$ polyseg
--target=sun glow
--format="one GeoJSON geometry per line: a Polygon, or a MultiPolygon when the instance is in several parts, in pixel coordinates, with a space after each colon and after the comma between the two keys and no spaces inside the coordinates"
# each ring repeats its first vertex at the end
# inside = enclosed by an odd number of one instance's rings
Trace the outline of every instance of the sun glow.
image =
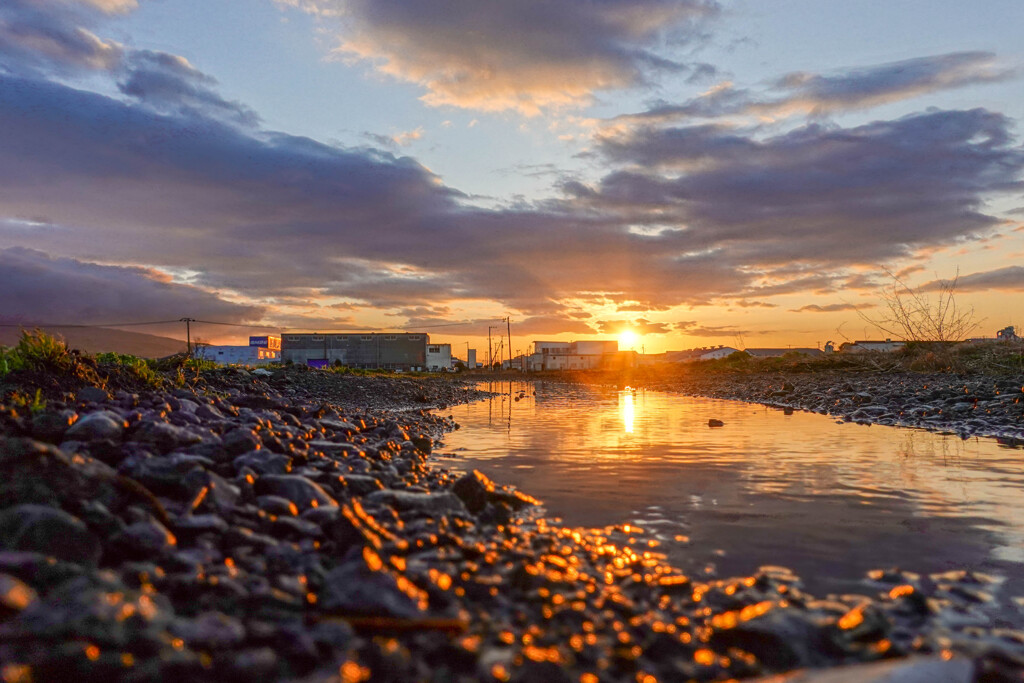
{"type": "Polygon", "coordinates": [[[638,340],[638,336],[633,330],[625,330],[620,333],[618,338],[620,349],[628,349],[634,347],[638,340]]]}

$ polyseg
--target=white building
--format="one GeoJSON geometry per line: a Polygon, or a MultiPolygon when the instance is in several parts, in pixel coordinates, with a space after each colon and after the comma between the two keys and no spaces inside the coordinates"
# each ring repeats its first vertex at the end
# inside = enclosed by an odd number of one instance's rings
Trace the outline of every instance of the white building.
{"type": "Polygon", "coordinates": [[[452,356],[452,349],[451,344],[428,344],[426,348],[426,369],[432,371],[449,371],[453,369],[452,356]]]}
{"type": "Polygon", "coordinates": [[[222,365],[257,365],[280,361],[280,352],[259,346],[223,345],[221,346],[199,346],[194,349],[194,357],[204,360],[212,361],[222,365]]]}
{"type": "Polygon", "coordinates": [[[534,341],[534,353],[527,358],[527,370],[533,371],[596,369],[624,362],[635,365],[635,352],[627,359],[620,358],[617,341],[593,340],[570,342],[534,341]]]}

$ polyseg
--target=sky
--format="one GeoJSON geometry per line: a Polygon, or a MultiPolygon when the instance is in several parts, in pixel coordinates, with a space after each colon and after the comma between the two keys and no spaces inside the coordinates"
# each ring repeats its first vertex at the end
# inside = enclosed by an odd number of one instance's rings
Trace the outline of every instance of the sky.
{"type": "MultiPolygon", "coordinates": [[[[1017,0],[901,0],[761,0],[5,0],[0,6],[0,289],[0,322],[66,324],[132,323],[187,318],[233,324],[193,326],[205,341],[244,343],[246,334],[277,330],[426,331],[433,341],[486,350],[488,328],[511,323],[513,351],[525,350],[532,340],[620,339],[648,353],[705,346],[804,346],[886,336],[869,323],[884,317],[884,291],[898,281],[935,297],[941,282],[957,277],[956,303],[974,311],[979,336],[1024,320],[1024,151],[1020,141],[1024,116],[1024,4],[1017,0]]],[[[180,324],[131,329],[180,337],[180,324]]]]}

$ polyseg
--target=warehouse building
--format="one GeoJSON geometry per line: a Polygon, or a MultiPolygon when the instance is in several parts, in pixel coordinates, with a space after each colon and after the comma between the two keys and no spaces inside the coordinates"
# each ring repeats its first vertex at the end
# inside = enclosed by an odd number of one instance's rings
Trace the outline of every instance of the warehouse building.
{"type": "Polygon", "coordinates": [[[369,369],[414,370],[426,368],[426,352],[430,335],[419,333],[287,333],[282,335],[281,356],[284,362],[323,367],[336,364],[352,368],[369,369]]]}

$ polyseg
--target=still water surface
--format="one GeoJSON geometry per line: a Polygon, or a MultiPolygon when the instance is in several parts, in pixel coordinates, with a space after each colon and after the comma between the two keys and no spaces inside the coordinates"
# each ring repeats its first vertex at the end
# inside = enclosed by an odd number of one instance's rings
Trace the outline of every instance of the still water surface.
{"type": "Polygon", "coordinates": [[[441,465],[457,470],[479,469],[497,482],[513,485],[543,501],[547,512],[570,526],[596,527],[635,522],[657,539],[673,564],[691,572],[727,576],[748,574],[762,565],[784,565],[796,571],[812,593],[861,592],[858,583],[869,569],[893,567],[927,573],[965,567],[1006,577],[1009,596],[1024,594],[1024,452],[984,438],[967,440],[915,430],[837,423],[833,418],[800,412],[792,414],[747,403],[687,397],[652,391],[508,382],[481,385],[499,396],[447,410],[461,425],[436,452],[441,465]],[[708,428],[710,417],[724,421],[724,427],[708,428]]]}

